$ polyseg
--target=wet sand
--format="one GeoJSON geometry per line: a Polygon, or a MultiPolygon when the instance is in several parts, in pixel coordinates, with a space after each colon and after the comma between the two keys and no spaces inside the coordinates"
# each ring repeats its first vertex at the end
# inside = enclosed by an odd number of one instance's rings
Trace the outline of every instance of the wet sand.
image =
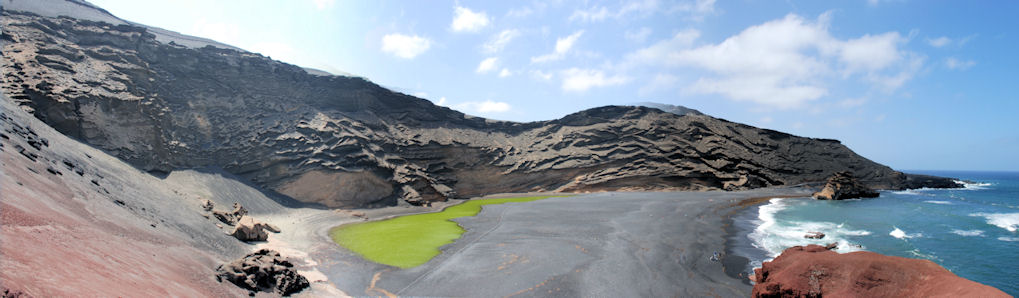
{"type": "MultiPolygon", "coordinates": [[[[456,220],[467,230],[461,239],[442,248],[442,253],[424,265],[404,270],[371,262],[331,242],[327,231],[337,225],[361,220],[341,212],[307,209],[293,209],[285,214],[263,215],[267,221],[281,225],[284,233],[271,235],[269,242],[261,245],[280,249],[283,253],[305,258],[305,264],[300,264],[312,281],[323,280],[302,295],[311,295],[342,292],[351,295],[448,296],[596,296],[715,296],[732,297],[749,295],[751,287],[743,281],[726,275],[724,266],[747,266],[724,256],[726,216],[744,200],[764,197],[798,195],[805,191],[797,189],[764,189],[744,192],[696,192],[598,193],[530,202],[487,206],[476,216],[456,220]],[[714,252],[724,253],[721,261],[710,259],[714,252]]],[[[407,213],[418,213],[427,209],[393,207],[368,211],[369,218],[380,218],[407,213]]]]}

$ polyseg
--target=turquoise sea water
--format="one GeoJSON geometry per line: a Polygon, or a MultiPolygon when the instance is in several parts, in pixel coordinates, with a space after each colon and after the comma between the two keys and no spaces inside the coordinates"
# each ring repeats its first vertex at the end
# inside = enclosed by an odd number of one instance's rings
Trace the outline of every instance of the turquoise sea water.
{"type": "Polygon", "coordinates": [[[996,287],[1014,296],[1019,296],[1019,196],[1019,172],[918,172],[916,173],[958,178],[965,181],[973,181],[965,189],[947,190],[926,189],[903,191],[882,191],[880,198],[842,201],[820,201],[809,199],[773,199],[767,203],[747,210],[733,219],[738,230],[731,253],[750,258],[752,268],[780,254],[783,249],[794,245],[839,243],[839,252],[863,250],[890,255],[931,260],[960,276],[996,287]],[[825,232],[826,238],[817,240],[805,239],[804,234],[811,231],[825,232]]]}

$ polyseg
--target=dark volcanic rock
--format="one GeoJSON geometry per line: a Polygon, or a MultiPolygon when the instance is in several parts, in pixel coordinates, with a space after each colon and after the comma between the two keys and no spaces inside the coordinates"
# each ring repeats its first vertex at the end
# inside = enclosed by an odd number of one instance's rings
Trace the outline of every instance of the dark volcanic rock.
{"type": "Polygon", "coordinates": [[[231,234],[233,236],[239,240],[247,242],[254,241],[266,241],[268,238],[267,230],[271,232],[278,233],[280,230],[274,226],[265,223],[257,222],[250,216],[243,216],[238,221],[235,228],[231,234]]]}
{"type": "Polygon", "coordinates": [[[961,188],[965,186],[955,179],[935,176],[914,174],[906,174],[906,180],[902,183],[901,188],[906,189],[933,188],[961,188]]]}
{"type": "Polygon", "coordinates": [[[804,236],[804,238],[811,239],[822,239],[826,236],[825,234],[820,232],[813,231],[811,232],[807,232],[804,236]]]}
{"type": "Polygon", "coordinates": [[[293,264],[281,257],[278,252],[265,249],[261,249],[242,258],[218,267],[216,278],[221,282],[225,280],[250,291],[266,291],[285,296],[298,292],[310,286],[308,280],[294,269],[293,264]]]}
{"type": "Polygon", "coordinates": [[[859,181],[849,172],[838,172],[828,179],[827,183],[822,190],[813,194],[814,199],[827,200],[839,200],[859,198],[871,198],[878,197],[879,193],[863,184],[859,181]]]}
{"type": "Polygon", "coordinates": [[[130,24],[101,12],[103,18],[87,20],[16,11],[17,5],[3,9],[3,92],[27,110],[61,132],[102,149],[146,171],[168,171],[182,168],[217,167],[252,181],[259,186],[307,202],[332,207],[390,206],[400,200],[419,205],[454,198],[502,192],[554,191],[743,189],[824,181],[833,171],[849,171],[873,188],[905,188],[907,176],[856,154],[837,141],[799,137],[722,120],[680,107],[660,106],[676,113],[646,107],[610,106],[582,111],[557,120],[526,123],[496,121],[469,116],[422,99],[388,90],[360,77],[313,75],[298,67],[214,43],[194,44],[197,38],[167,42],[166,31],[130,24]]]}
{"type": "Polygon", "coordinates": [[[7,288],[3,288],[2,295],[0,297],[5,298],[30,298],[33,297],[21,291],[8,289],[7,288]]]}
{"type": "Polygon", "coordinates": [[[226,224],[231,225],[235,225],[241,218],[245,216],[248,212],[241,204],[235,202],[233,205],[234,209],[231,211],[213,211],[213,216],[220,221],[226,224]]]}
{"type": "Polygon", "coordinates": [[[790,247],[771,262],[765,262],[761,268],[755,268],[753,297],[960,297],[1011,297],[1005,293],[995,288],[959,277],[942,267],[928,260],[913,259],[883,255],[864,251],[840,254],[818,245],[790,247]]]}

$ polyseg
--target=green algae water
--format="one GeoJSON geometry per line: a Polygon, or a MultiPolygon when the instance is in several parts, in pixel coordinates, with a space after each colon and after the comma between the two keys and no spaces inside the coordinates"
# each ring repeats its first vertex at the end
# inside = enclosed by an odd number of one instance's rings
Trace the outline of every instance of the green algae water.
{"type": "Polygon", "coordinates": [[[440,253],[439,247],[452,243],[466,231],[451,219],[474,216],[479,213],[484,205],[534,201],[557,196],[527,197],[470,200],[464,203],[447,208],[440,212],[401,216],[385,220],[343,225],[331,230],[330,235],[335,242],[371,261],[404,269],[418,266],[427,262],[440,253]]]}

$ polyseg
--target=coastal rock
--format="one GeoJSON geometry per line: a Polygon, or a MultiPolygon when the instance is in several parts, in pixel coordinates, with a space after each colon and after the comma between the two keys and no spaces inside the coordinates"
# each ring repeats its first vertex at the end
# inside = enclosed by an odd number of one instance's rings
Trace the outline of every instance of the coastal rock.
{"type": "Polygon", "coordinates": [[[862,251],[840,254],[818,245],[790,247],[772,261],[763,263],[762,267],[755,269],[752,297],[935,297],[1011,297],[1005,293],[995,288],[965,279],[928,260],[903,258],[862,251]]]}
{"type": "Polygon", "coordinates": [[[826,236],[824,233],[812,231],[813,232],[807,232],[804,236],[804,238],[811,239],[822,239],[826,236]]]}
{"type": "Polygon", "coordinates": [[[822,190],[813,194],[813,198],[821,200],[839,200],[859,198],[871,198],[878,197],[879,193],[868,187],[855,178],[850,172],[837,172],[830,177],[822,190]]]}
{"type": "Polygon", "coordinates": [[[233,236],[239,240],[247,242],[254,241],[264,241],[268,239],[268,234],[265,230],[273,231],[274,233],[278,233],[279,229],[273,226],[259,222],[256,222],[251,216],[243,216],[237,223],[235,228],[231,234],[233,236]]]}
{"type": "Polygon", "coordinates": [[[294,265],[280,256],[278,252],[265,249],[261,249],[242,258],[218,267],[216,278],[221,282],[225,280],[252,292],[265,291],[284,296],[299,292],[310,286],[308,280],[294,269],[294,265]]]}

